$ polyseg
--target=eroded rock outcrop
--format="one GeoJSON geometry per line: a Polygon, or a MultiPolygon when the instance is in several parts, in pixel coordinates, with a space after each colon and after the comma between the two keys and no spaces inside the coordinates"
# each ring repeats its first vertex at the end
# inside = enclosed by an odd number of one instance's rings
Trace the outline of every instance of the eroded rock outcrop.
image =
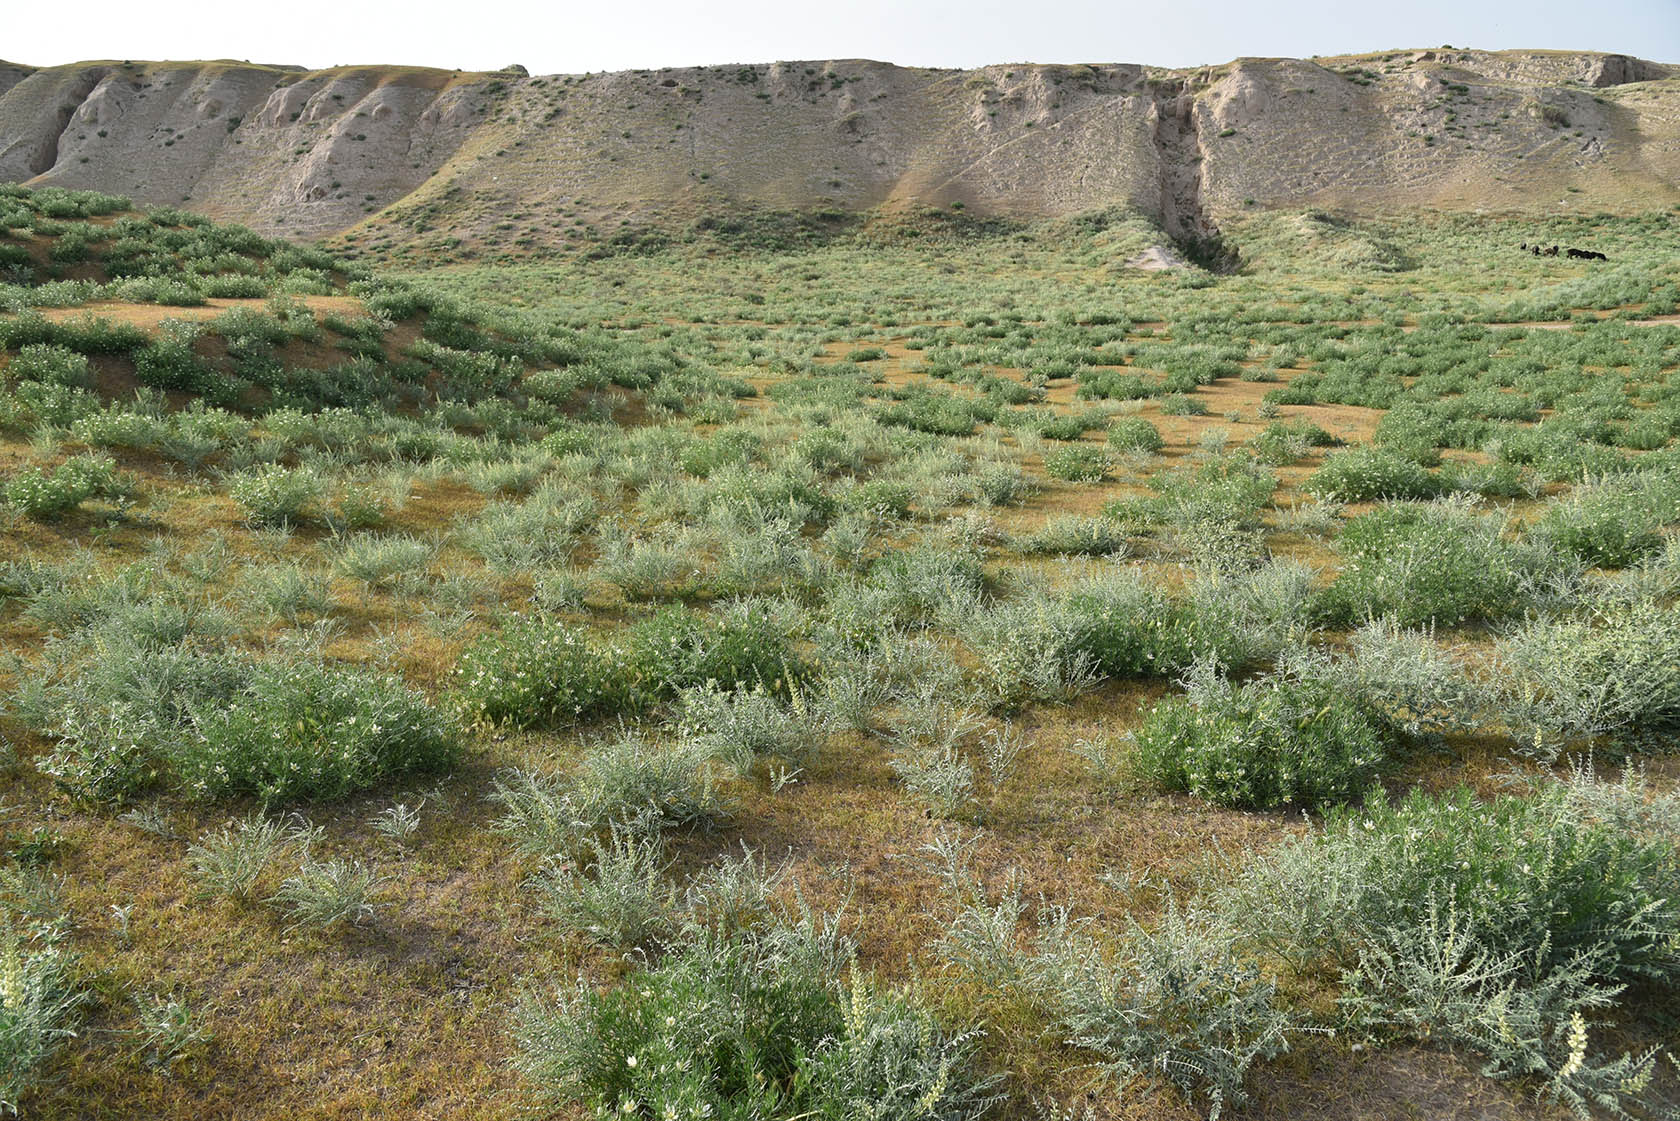
{"type": "Polygon", "coordinates": [[[855,59],[554,76],[366,66],[314,72],[241,63],[94,63],[39,69],[0,64],[0,180],[114,191],[148,204],[183,205],[272,234],[317,237],[365,224],[386,244],[460,238],[536,248],[561,242],[571,224],[682,221],[730,208],[849,211],[962,205],[968,213],[1047,218],[1122,206],[1143,212],[1184,243],[1216,238],[1220,216],[1249,206],[1316,205],[1357,213],[1420,206],[1543,210],[1667,205],[1680,200],[1680,79],[1667,67],[1622,55],[1560,52],[1476,52],[1444,49],[1331,59],[1247,59],[1187,72],[1134,66],[995,66],[966,71],[908,68],[855,59]]]}

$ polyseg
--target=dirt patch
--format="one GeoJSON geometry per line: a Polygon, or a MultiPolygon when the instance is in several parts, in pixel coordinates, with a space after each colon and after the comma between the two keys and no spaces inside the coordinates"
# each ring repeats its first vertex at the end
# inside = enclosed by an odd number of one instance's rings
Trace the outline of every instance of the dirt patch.
{"type": "MultiPolygon", "coordinates": [[[[1562,320],[1522,322],[1501,322],[1485,324],[1491,329],[1526,329],[1561,330],[1573,328],[1579,320],[1562,320]]],[[[1680,325],[1680,314],[1671,314],[1638,319],[1617,320],[1632,326],[1680,325]]],[[[1593,314],[1593,322],[1604,322],[1615,318],[1614,313],[1593,314]]]]}
{"type": "Polygon", "coordinates": [[[1258,1072],[1256,1103],[1245,1115],[1255,1121],[1309,1117],[1325,1121],[1394,1121],[1411,1118],[1439,1121],[1531,1121],[1567,1117],[1566,1111],[1535,1102],[1518,1087],[1486,1080],[1455,1054],[1418,1047],[1394,1048],[1350,1060],[1339,1047],[1327,1046],[1321,1049],[1306,1049],[1291,1060],[1258,1072]],[[1284,1067],[1304,1068],[1285,1072],[1284,1067]]]}
{"type": "MultiPolygon", "coordinates": [[[[50,322],[62,322],[87,316],[91,316],[156,332],[166,320],[207,321],[236,308],[265,309],[269,301],[265,298],[209,299],[203,306],[183,307],[114,301],[100,301],[74,307],[40,309],[40,314],[50,322]]],[[[360,300],[351,296],[329,295],[293,297],[312,311],[318,319],[328,315],[352,317],[364,315],[366,310],[360,300]]]]}

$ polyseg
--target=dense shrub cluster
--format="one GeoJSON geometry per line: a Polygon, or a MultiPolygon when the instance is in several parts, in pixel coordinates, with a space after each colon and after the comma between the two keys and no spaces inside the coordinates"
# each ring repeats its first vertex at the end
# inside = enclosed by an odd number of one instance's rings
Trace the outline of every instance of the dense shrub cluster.
{"type": "Polygon", "coordinates": [[[517,1066],[549,1104],[577,1101],[605,1115],[747,1119],[761,1117],[921,1117],[936,1121],[961,1121],[983,1115],[993,1102],[989,1081],[974,1072],[974,1034],[950,1034],[908,996],[854,975],[846,987],[829,977],[823,958],[791,940],[740,935],[697,940],[602,994],[587,986],[561,991],[557,997],[529,996],[519,1010],[517,1066]]]}
{"type": "Polygon", "coordinates": [[[1167,789],[1188,792],[1222,805],[1253,809],[1293,805],[1316,806],[1348,801],[1363,794],[1387,766],[1392,756],[1392,737],[1384,722],[1356,697],[1342,691],[1327,680],[1274,678],[1237,686],[1212,680],[1202,681],[1189,697],[1171,698],[1153,707],[1135,733],[1139,773],[1167,789]]]}
{"type": "Polygon", "coordinates": [[[1401,499],[1429,499],[1441,493],[1442,486],[1438,478],[1415,461],[1379,447],[1360,447],[1331,454],[1325,462],[1307,481],[1305,488],[1321,498],[1343,502],[1364,502],[1401,499]]]}
{"type": "Polygon", "coordinates": [[[75,510],[84,502],[95,499],[122,500],[132,493],[132,484],[117,470],[115,462],[107,456],[89,455],[71,458],[50,471],[39,468],[23,468],[11,474],[0,486],[0,495],[8,505],[28,517],[43,521],[56,520],[75,510]]]}
{"type": "Polygon", "coordinates": [[[479,639],[464,653],[455,671],[455,685],[466,713],[491,723],[521,727],[562,726],[617,712],[629,705],[631,695],[626,663],[620,656],[592,642],[581,628],[542,619],[517,620],[479,639]]]}
{"type": "Polygon", "coordinates": [[[433,773],[449,768],[459,755],[459,733],[417,692],[393,677],[311,661],[257,664],[242,688],[225,702],[192,711],[192,731],[171,759],[176,773],[189,791],[211,799],[246,793],[267,804],[340,799],[397,775],[433,773]]]}
{"type": "Polygon", "coordinates": [[[1406,626],[1431,623],[1448,625],[1509,617],[1526,607],[1544,578],[1568,570],[1556,557],[1541,546],[1506,537],[1500,518],[1478,514],[1455,504],[1398,504],[1382,507],[1347,523],[1334,545],[1344,564],[1334,583],[1320,597],[1321,612],[1329,622],[1350,623],[1385,615],[1406,626]]]}
{"type": "Polygon", "coordinates": [[[800,672],[787,638],[768,616],[748,611],[707,616],[684,608],[665,608],[632,627],[621,646],[594,642],[582,628],[544,619],[519,619],[479,639],[464,653],[455,672],[455,685],[463,708],[476,718],[517,727],[558,727],[634,710],[656,701],[672,699],[684,689],[711,684],[727,688],[749,685],[784,691],[800,672]]]}
{"type": "Polygon", "coordinates": [[[197,651],[169,643],[167,634],[144,639],[135,628],[129,622],[129,636],[104,640],[94,646],[99,660],[51,690],[45,700],[45,728],[58,742],[41,766],[69,795],[91,802],[119,802],[165,779],[205,799],[249,794],[267,803],[340,799],[401,774],[443,771],[457,759],[461,740],[453,724],[418,693],[394,677],[316,660],[254,660],[197,651]]]}

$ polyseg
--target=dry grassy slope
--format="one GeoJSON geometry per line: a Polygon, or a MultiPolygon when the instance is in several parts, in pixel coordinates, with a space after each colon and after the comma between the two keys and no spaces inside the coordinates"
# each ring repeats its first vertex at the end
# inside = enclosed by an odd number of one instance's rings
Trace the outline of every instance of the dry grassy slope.
{"type": "Polygon", "coordinates": [[[0,179],[118,191],[147,203],[183,204],[272,233],[319,236],[365,223],[399,242],[441,236],[548,244],[572,221],[679,220],[744,203],[786,209],[964,203],[976,212],[1051,217],[1124,203],[1159,218],[1172,232],[1205,232],[1220,214],[1248,205],[1327,205],[1355,212],[1428,205],[1534,210],[1648,206],[1680,200],[1680,78],[1672,68],[1613,54],[1438,50],[1306,61],[1247,59],[1194,72],[1131,66],[999,66],[970,71],[923,70],[855,60],[536,77],[374,67],[308,72],[240,63],[90,63],[32,71],[0,65],[0,179]],[[1364,85],[1334,71],[1361,69],[1364,85]]]}

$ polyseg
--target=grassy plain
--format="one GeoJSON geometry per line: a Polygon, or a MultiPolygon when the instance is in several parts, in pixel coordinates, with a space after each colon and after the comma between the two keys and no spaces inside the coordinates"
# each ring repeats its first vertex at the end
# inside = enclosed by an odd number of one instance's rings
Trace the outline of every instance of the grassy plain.
{"type": "Polygon", "coordinates": [[[1005,1116],[1546,1117],[1570,1108],[1652,1115],[1671,1084],[1680,948],[1672,736],[1680,718],[1679,214],[1513,221],[1491,216],[1253,214],[1225,230],[1244,262],[1234,274],[1124,270],[1142,232],[1121,215],[1022,228],[907,221],[791,251],[710,237],[658,250],[387,276],[166,214],[148,222],[83,197],[3,195],[0,583],[9,965],[70,1007],[0,997],[41,1043],[6,1059],[24,1113],[41,1117],[583,1116],[719,1106],[722,1116],[852,1115],[894,1078],[914,1092],[892,1116],[1005,1116]],[[719,998],[683,966],[735,954],[787,985],[750,998],[811,1029],[812,1055],[743,1059],[748,1076],[637,1081],[655,1049],[688,1072],[745,1039],[639,1015],[719,998]],[[1598,248],[1608,263],[1530,256],[1522,241],[1598,248]]]}

